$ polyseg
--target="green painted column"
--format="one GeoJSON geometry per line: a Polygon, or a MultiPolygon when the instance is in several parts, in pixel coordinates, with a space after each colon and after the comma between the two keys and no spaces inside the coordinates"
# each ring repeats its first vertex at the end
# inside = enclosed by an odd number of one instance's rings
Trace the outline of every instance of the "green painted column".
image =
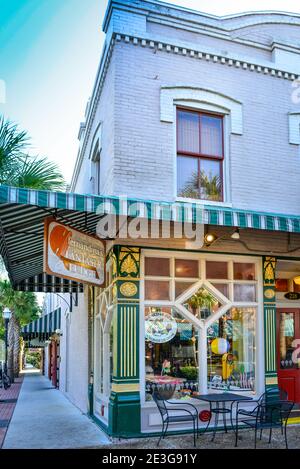
{"type": "Polygon", "coordinates": [[[139,296],[140,254],[139,248],[116,246],[113,249],[113,269],[115,306],[113,314],[113,367],[112,388],[109,407],[109,430],[112,435],[127,437],[139,435],[141,426],[140,403],[139,362],[139,296]]]}
{"type": "Polygon", "coordinates": [[[265,352],[265,383],[266,387],[278,386],[276,359],[276,278],[275,274],[276,266],[276,257],[263,257],[263,277],[264,307],[264,330],[265,352]]]}

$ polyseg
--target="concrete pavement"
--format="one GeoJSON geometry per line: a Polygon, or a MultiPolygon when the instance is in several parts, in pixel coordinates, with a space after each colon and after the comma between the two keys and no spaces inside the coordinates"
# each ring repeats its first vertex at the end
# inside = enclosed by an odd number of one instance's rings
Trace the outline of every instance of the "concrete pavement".
{"type": "Polygon", "coordinates": [[[53,388],[49,380],[36,371],[27,371],[25,375],[23,383],[16,407],[4,440],[3,449],[43,449],[92,448],[102,447],[105,445],[110,445],[110,441],[97,425],[72,404],[68,400],[59,390],[53,388]]]}

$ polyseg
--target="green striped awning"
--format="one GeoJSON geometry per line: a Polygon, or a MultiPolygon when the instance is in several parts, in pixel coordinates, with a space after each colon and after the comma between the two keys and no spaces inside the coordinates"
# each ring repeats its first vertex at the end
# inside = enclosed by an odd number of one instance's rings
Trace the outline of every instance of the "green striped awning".
{"type": "MultiPolygon", "coordinates": [[[[276,231],[295,232],[300,234],[300,216],[259,212],[247,210],[207,205],[203,206],[197,203],[155,201],[107,196],[100,196],[84,194],[68,193],[0,186],[0,218],[2,212],[1,205],[25,205],[29,207],[44,208],[44,216],[52,214],[57,210],[63,210],[69,212],[75,212],[79,215],[83,213],[102,215],[106,213],[131,216],[144,216],[149,219],[159,219],[163,220],[200,222],[205,224],[276,231]]],[[[74,219],[74,225],[78,224],[74,219]]]]}
{"type": "Polygon", "coordinates": [[[57,309],[41,317],[36,319],[27,325],[23,326],[21,333],[25,341],[26,340],[31,340],[37,337],[41,341],[46,340],[58,329],[60,329],[61,325],[61,308],[57,308],[57,309]]]}
{"type": "MultiPolygon", "coordinates": [[[[197,203],[153,201],[109,196],[101,196],[28,189],[5,186],[0,186],[0,249],[12,282],[16,288],[37,291],[66,291],[67,284],[58,279],[43,276],[43,225],[45,217],[53,215],[63,223],[68,224],[87,233],[94,234],[98,220],[105,214],[112,214],[151,219],[179,222],[183,221],[202,224],[276,231],[300,233],[300,216],[266,213],[209,205],[202,205],[197,203]]],[[[76,284],[68,286],[70,291],[76,289],[76,284]]]]}

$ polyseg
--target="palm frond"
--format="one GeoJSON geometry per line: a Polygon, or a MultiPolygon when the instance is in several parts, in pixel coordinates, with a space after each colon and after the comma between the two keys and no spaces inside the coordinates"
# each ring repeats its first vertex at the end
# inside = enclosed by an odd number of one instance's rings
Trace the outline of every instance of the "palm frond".
{"type": "Polygon", "coordinates": [[[11,180],[10,184],[14,186],[37,189],[54,190],[62,190],[65,186],[64,178],[57,165],[46,158],[42,158],[26,156],[23,160],[23,162],[17,173],[11,180]]]}
{"type": "Polygon", "coordinates": [[[25,150],[29,144],[29,138],[25,131],[19,131],[17,126],[13,123],[1,116],[0,119],[0,182],[3,183],[8,175],[15,171],[23,155],[25,150]]]}

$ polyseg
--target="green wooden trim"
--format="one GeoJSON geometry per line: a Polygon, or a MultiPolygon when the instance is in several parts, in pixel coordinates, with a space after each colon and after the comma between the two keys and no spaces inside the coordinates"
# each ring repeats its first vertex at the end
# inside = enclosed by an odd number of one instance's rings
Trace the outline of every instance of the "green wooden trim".
{"type": "Polygon", "coordinates": [[[263,259],[263,282],[264,304],[264,333],[265,355],[265,379],[266,387],[272,386],[276,386],[277,381],[276,346],[276,272],[276,264],[277,260],[275,257],[265,256],[263,259]]]}

